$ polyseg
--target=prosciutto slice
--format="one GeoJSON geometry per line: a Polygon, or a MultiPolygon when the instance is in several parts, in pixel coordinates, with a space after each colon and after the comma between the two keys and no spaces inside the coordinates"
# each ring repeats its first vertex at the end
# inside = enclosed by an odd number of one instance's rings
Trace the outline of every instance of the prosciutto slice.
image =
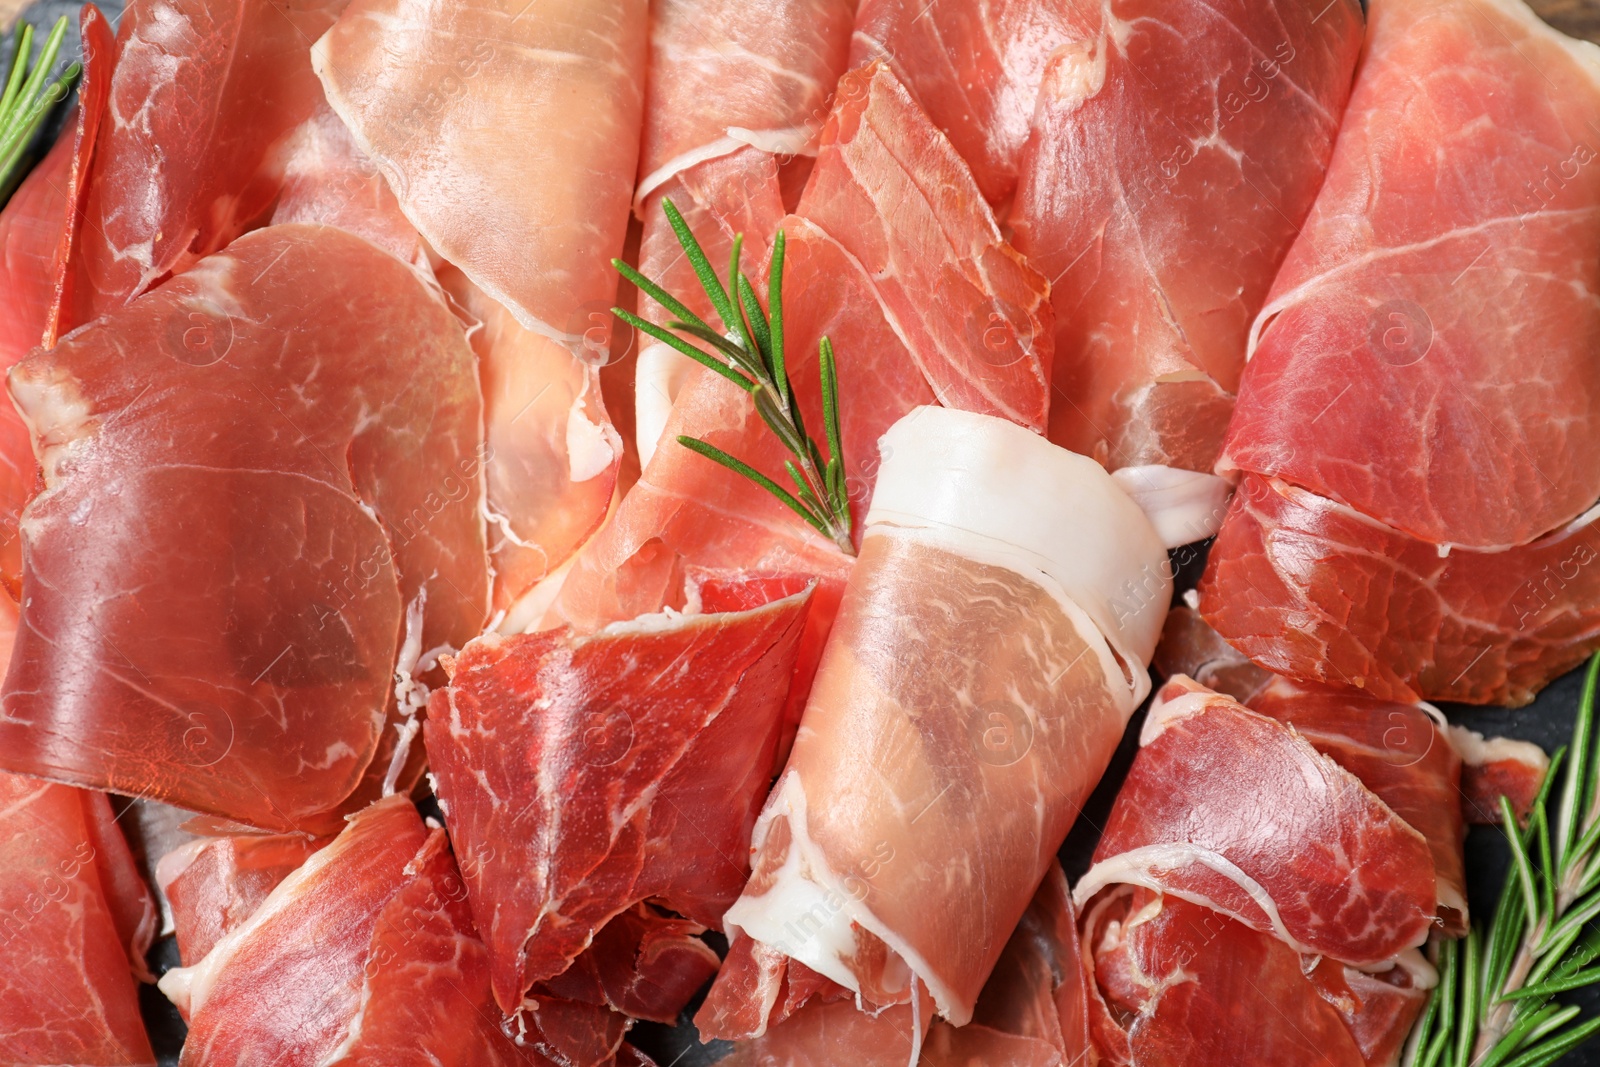
{"type": "MultiPolygon", "coordinates": [[[[84,70],[79,82],[76,120],[17,189],[0,214],[0,369],[8,370],[35,346],[52,346],[61,332],[64,306],[71,306],[68,265],[81,226],[87,174],[110,86],[116,44],[111,29],[97,7],[88,3],[82,8],[79,26],[84,70]]],[[[21,580],[21,543],[18,525],[22,510],[38,489],[38,467],[25,426],[10,405],[0,405],[0,580],[13,598],[19,596],[21,580]]]]}
{"type": "Polygon", "coordinates": [[[307,0],[289,5],[263,0],[132,0],[120,18],[115,75],[95,148],[86,194],[85,218],[72,254],[71,304],[64,311],[63,332],[120,306],[172,274],[217,251],[269,215],[282,182],[282,143],[317,110],[322,96],[307,57],[307,45],[331,25],[346,0],[307,0]]]}
{"type": "MultiPolygon", "coordinates": [[[[1004,944],[1105,765],[1149,683],[1145,670],[1171,595],[1165,552],[1144,515],[1099,466],[1001,418],[930,407],[906,415],[883,439],[883,465],[861,552],[823,658],[792,755],[756,827],[753,877],[723,923],[725,928],[820,973],[878,1007],[931,995],[940,1014],[956,1025],[966,1024],[1004,944]]],[[[745,1020],[747,1037],[761,1034],[770,1004],[747,969],[721,976],[705,1011],[745,1020]],[[754,1000],[759,1011],[729,1009],[754,1000]]]]}
{"type": "MultiPolygon", "coordinates": [[[[816,136],[828,114],[832,90],[845,65],[853,6],[850,0],[781,0],[758,4],[711,0],[673,0],[652,5],[649,71],[636,207],[643,222],[639,268],[709,321],[712,313],[660,205],[667,198],[684,214],[713,263],[727,264],[733,235],[745,234],[745,262],[760,263],[785,212],[780,172],[801,177],[816,149],[816,136]]],[[[637,438],[642,463],[649,463],[676,398],[695,364],[668,346],[651,342],[641,348],[636,369],[637,438]]],[[[640,309],[648,320],[663,325],[671,318],[651,301],[640,309]]]]}
{"type": "Polygon", "coordinates": [[[775,763],[783,707],[808,606],[809,581],[725,582],[710,580],[690,588],[697,601],[689,610],[641,617],[586,636],[564,627],[533,634],[480,637],[453,660],[451,686],[434,694],[425,731],[437,789],[463,868],[475,918],[490,952],[495,999],[508,1015],[521,1011],[530,984],[562,975],[608,921],[649,898],[703,925],[717,924],[746,878],[750,827],[775,763]]]}
{"type": "Polygon", "coordinates": [[[1591,357],[1599,336],[1600,181],[1593,118],[1600,110],[1600,48],[1560,36],[1519,2],[1376,0],[1363,68],[1325,185],[1254,329],[1253,351],[1218,470],[1239,472],[1253,491],[1233,506],[1212,556],[1201,608],[1218,631],[1266,667],[1300,680],[1359,687],[1381,698],[1521,704],[1600,643],[1590,592],[1600,436],[1592,418],[1600,377],[1591,357]],[[1264,634],[1287,637],[1272,653],[1264,634]],[[1508,362],[1508,347],[1535,355],[1508,362]]]}
{"type": "Polygon", "coordinates": [[[255,1063],[369,1065],[444,1063],[468,1067],[549,1063],[543,1057],[519,1049],[502,1031],[489,994],[486,953],[474,932],[464,892],[442,828],[427,828],[408,799],[392,796],[358,813],[332,843],[279,884],[246,923],[222,938],[198,964],[167,972],[160,987],[184,1012],[190,1024],[180,1064],[226,1065],[255,1063]]]}
{"type": "Polygon", "coordinates": [[[47,487],[26,512],[24,610],[0,720],[0,763],[12,770],[152,797],[256,826],[284,830],[320,824],[354,791],[377,796],[404,718],[389,693],[405,636],[422,649],[466,642],[482,625],[488,592],[478,475],[480,406],[472,357],[453,314],[409,267],[365,241],[332,227],[293,225],[256,231],[145,297],[13,368],[12,393],[35,435],[47,487]]]}
{"type": "Polygon", "coordinates": [[[8,774],[0,774],[0,807],[5,811],[7,831],[0,853],[0,1005],[0,1030],[5,1036],[5,1053],[10,1062],[30,1064],[75,1064],[90,1067],[154,1067],[155,1060],[139,1014],[135,975],[146,975],[144,956],[154,931],[155,911],[104,796],[8,774]]]}
{"type": "Polygon", "coordinates": [[[1322,183],[1362,45],[1362,15],[1358,0],[1205,3],[1200,0],[1070,0],[1063,15],[1072,32],[1045,70],[1011,215],[1018,247],[1052,282],[1056,322],[1050,439],[1101,460],[1113,469],[1154,467],[1190,473],[1149,472],[1148,478],[1191,485],[1182,520],[1192,541],[1215,532],[1224,487],[1202,481],[1218,455],[1246,353],[1247,333],[1322,183]]]}
{"type": "Polygon", "coordinates": [[[851,66],[884,60],[970,166],[976,183],[991,204],[1004,205],[1016,189],[1019,164],[1045,69],[1055,51],[1077,38],[1074,21],[1087,6],[1063,0],[994,0],[982,4],[928,3],[924,0],[863,0],[858,9],[851,47],[851,66]]]}
{"type": "Polygon", "coordinates": [[[273,889],[328,841],[303,834],[200,836],[163,856],[157,866],[156,880],[172,911],[180,960],[188,967],[198,963],[222,938],[248,920],[273,889]]]}

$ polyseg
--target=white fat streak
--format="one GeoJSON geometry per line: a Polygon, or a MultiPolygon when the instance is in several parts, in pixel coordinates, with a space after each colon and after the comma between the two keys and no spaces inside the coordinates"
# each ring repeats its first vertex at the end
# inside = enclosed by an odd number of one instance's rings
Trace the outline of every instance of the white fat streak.
{"type": "Polygon", "coordinates": [[[1525,765],[1541,774],[1549,767],[1549,757],[1540,747],[1530,742],[1501,737],[1485,738],[1482,734],[1452,723],[1448,729],[1449,740],[1465,764],[1476,767],[1497,762],[1514,761],[1525,765]]]}
{"type": "Polygon", "coordinates": [[[644,201],[654,191],[679,174],[709,160],[729,155],[745,147],[752,147],[775,156],[815,155],[818,125],[808,124],[802,126],[756,130],[740,127],[727,127],[724,136],[679,154],[642,178],[637,184],[633,206],[634,213],[642,217],[644,201]]]}
{"type": "Polygon", "coordinates": [[[587,395],[598,383],[597,375],[586,375],[584,387],[569,409],[566,431],[566,440],[570,480],[574,483],[581,483],[599,476],[610,467],[620,450],[620,439],[608,425],[589,419],[586,404],[587,395]]]}
{"type": "Polygon", "coordinates": [[[504,634],[531,633],[540,628],[545,614],[558,597],[567,577],[571,572],[576,560],[574,555],[538,582],[507,609],[499,620],[492,622],[488,629],[504,634]]]}
{"type": "MultiPolygon", "coordinates": [[[[1219,697],[1215,692],[1204,690],[1186,691],[1176,697],[1164,700],[1158,699],[1152,704],[1140,733],[1140,748],[1149,745],[1172,725],[1202,713],[1219,697]]],[[[1179,674],[1170,680],[1188,680],[1187,676],[1179,674]]]]}
{"type": "Polygon", "coordinates": [[[774,819],[786,815],[791,833],[791,846],[768,891],[758,896],[742,895],[724,916],[724,927],[729,936],[738,931],[807,965],[861,997],[860,983],[845,961],[856,953],[857,939],[853,924],[878,937],[908,969],[914,998],[918,979],[927,987],[940,1014],[957,1027],[970,1021],[971,1009],[962,1009],[953,990],[915,949],[850,893],[821,850],[809,837],[806,795],[797,771],[787,771],[770,797],[751,838],[758,849],[774,819]],[[819,928],[802,936],[789,930],[794,916],[825,916],[819,928]]]}
{"type": "Polygon", "coordinates": [[[1142,510],[1101,466],[1003,418],[923,405],[897,421],[880,440],[883,462],[866,522],[909,528],[939,528],[971,534],[1012,547],[1018,559],[1030,559],[1032,569],[1018,571],[1033,579],[1042,570],[1085,612],[1123,659],[1141,673],[1153,654],[1171,598],[1171,575],[1164,542],[1142,510]]]}
{"type": "Polygon", "coordinates": [[[635,388],[636,418],[636,443],[642,467],[648,465],[663,435],[673,406],[694,365],[693,361],[665,344],[655,343],[642,348],[637,358],[635,388]]]}
{"type": "Polygon", "coordinates": [[[1112,471],[1112,478],[1142,509],[1167,548],[1174,548],[1206,539],[1214,535],[1220,527],[1232,489],[1231,483],[1222,477],[1160,465],[1141,465],[1112,471]]]}
{"type": "MultiPolygon", "coordinates": [[[[394,676],[396,681],[394,693],[399,711],[405,721],[396,725],[398,735],[397,744],[385,776],[381,796],[388,797],[395,792],[399,777],[406,763],[410,746],[421,726],[417,716],[427,705],[430,692],[428,686],[413,677],[422,662],[422,670],[428,669],[421,647],[427,590],[423,585],[407,608],[405,619],[405,637],[398,655],[394,676]]],[[[441,649],[434,649],[426,657],[436,662],[441,649]]]]}

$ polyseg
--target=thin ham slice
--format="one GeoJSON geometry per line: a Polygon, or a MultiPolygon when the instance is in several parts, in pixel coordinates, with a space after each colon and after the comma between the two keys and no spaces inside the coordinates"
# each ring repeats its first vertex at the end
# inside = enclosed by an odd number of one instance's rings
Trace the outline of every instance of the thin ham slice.
{"type": "MultiPolygon", "coordinates": [[[[727,0],[672,0],[652,5],[649,68],[636,209],[643,222],[639,268],[707,320],[712,313],[660,205],[668,198],[683,212],[713,263],[726,264],[734,234],[746,235],[745,262],[760,263],[785,212],[780,170],[796,172],[816,150],[816,137],[829,110],[834,85],[845,66],[853,4],[848,0],[783,0],[758,5],[727,0]]],[[[651,459],[674,400],[690,378],[694,363],[668,346],[652,342],[641,348],[636,368],[637,438],[642,463],[651,459]]],[[[663,325],[671,317],[649,300],[640,310],[649,321],[663,325]]]]}
{"type": "Polygon", "coordinates": [[[0,854],[0,1000],[0,1033],[5,1034],[5,1055],[11,1062],[29,1064],[72,1064],[92,1067],[153,1067],[156,1062],[140,1017],[134,974],[145,974],[143,954],[153,933],[154,911],[148,892],[129,897],[129,889],[144,890],[103,795],[0,773],[0,802],[8,828],[0,854]]]}
{"type": "Polygon", "coordinates": [[[328,841],[303,834],[200,836],[163,856],[157,864],[157,882],[172,911],[180,960],[188,967],[198,963],[218,941],[248,920],[271,892],[328,841]]]}
{"type": "Polygon", "coordinates": [[[438,791],[464,870],[474,915],[489,947],[496,1000],[508,1015],[520,1011],[530,984],[562,975],[608,921],[648,898],[704,925],[717,924],[746,878],[750,827],[774,766],[784,704],[809,601],[809,581],[693,586],[699,602],[688,612],[645,616],[584,637],[567,628],[507,637],[490,635],[472,642],[453,663],[451,686],[434,694],[425,736],[438,791]]]}
{"type": "MultiPolygon", "coordinates": [[[[1099,466],[999,418],[928,406],[906,416],[883,439],[883,466],[862,546],[790,759],[755,830],[755,873],[723,925],[824,975],[879,1007],[931,994],[940,1015],[962,1026],[1004,945],[1149,685],[1145,670],[1171,594],[1164,550],[1144,515],[1099,466]]],[[[713,989],[720,1003],[771,999],[753,987],[713,989]]],[[[746,1037],[762,1032],[763,1012],[722,1012],[747,1021],[746,1037]]]]}
{"type": "Polygon", "coordinates": [[[1034,113],[1036,100],[1046,66],[1056,51],[1074,39],[1075,5],[1069,0],[992,0],[986,3],[928,3],[924,0],[863,0],[859,7],[851,47],[851,66],[884,60],[968,164],[979,187],[991,204],[1004,205],[1016,189],[1020,159],[1034,113]]]}
{"type": "Polygon", "coordinates": [[[1552,31],[1518,0],[1374,0],[1366,55],[1327,181],[1254,329],[1253,350],[1218,471],[1242,473],[1251,496],[1234,504],[1211,558],[1201,605],[1211,625],[1262,665],[1303,681],[1355,686],[1387,700],[1435,699],[1520,705],[1600,643],[1593,610],[1600,433],[1590,415],[1600,394],[1600,373],[1591,357],[1599,338],[1600,178],[1592,123],[1600,108],[1600,49],[1552,31]]]}
{"type": "Polygon", "coordinates": [[[284,174],[279,153],[285,140],[316,111],[322,96],[307,57],[307,45],[331,25],[346,0],[315,0],[287,5],[268,0],[133,0],[121,15],[115,73],[95,149],[82,228],[72,256],[71,303],[64,311],[63,332],[122,305],[173,273],[220,249],[270,214],[284,174]]]}
{"type": "Polygon", "coordinates": [[[550,1063],[535,1052],[519,1049],[502,1030],[489,993],[486,951],[474,933],[463,887],[442,828],[426,826],[408,799],[392,796],[358,813],[332,843],[280,883],[247,921],[223,938],[198,964],[169,971],[159,985],[191,1021],[180,1064],[213,1067],[232,1064],[349,1065],[447,1064],[468,1067],[550,1063]]]}
{"type": "Polygon", "coordinates": [[[1132,884],[1200,904],[1278,939],[1306,955],[1324,955],[1357,966],[1379,967],[1427,939],[1436,911],[1436,872],[1427,840],[1357,779],[1288,726],[1179,675],[1161,687],[1142,732],[1140,750],[1096,849],[1094,865],[1073,890],[1080,908],[1108,885],[1132,884]]]}
{"type": "MultiPolygon", "coordinates": [[[[1357,0],[1206,3],[1201,0],[1071,0],[1063,14],[1073,31],[1044,74],[1011,218],[1019,248],[1052,281],[1056,324],[1050,439],[1118,468],[1162,467],[1209,475],[1222,441],[1245,357],[1248,331],[1322,183],[1362,42],[1362,13],[1357,0]]],[[[1221,517],[1215,498],[1186,514],[1190,541],[1210,536],[1221,517]]]]}
{"type": "Polygon", "coordinates": [[[464,643],[481,628],[488,597],[478,472],[480,406],[473,358],[453,314],[409,267],[365,241],[332,227],[293,225],[257,231],[153,292],[12,369],[12,393],[35,435],[47,486],[25,514],[25,605],[0,725],[0,760],[8,769],[159,799],[263,828],[292,829],[320,823],[353,792],[377,796],[404,720],[390,693],[403,638],[423,649],[464,643]]]}
{"type": "Polygon", "coordinates": [[[821,135],[821,150],[796,212],[816,222],[867,274],[884,315],[920,367],[941,405],[1003,417],[1043,433],[1050,403],[1049,379],[1053,334],[1048,281],[1007,242],[964,161],[886,65],[880,61],[853,71],[840,80],[835,107],[821,135]]]}
{"type": "MultiPolygon", "coordinates": [[[[86,3],[80,15],[80,34],[84,59],[76,120],[16,190],[0,215],[0,369],[8,370],[35,346],[52,346],[61,332],[64,305],[71,305],[68,265],[81,226],[87,174],[110,86],[115,50],[113,33],[97,7],[86,3]]],[[[38,468],[25,425],[10,405],[0,405],[0,582],[14,599],[21,593],[21,541],[18,526],[23,509],[39,487],[38,468]]]]}
{"type": "Polygon", "coordinates": [[[580,350],[589,312],[610,308],[618,283],[608,260],[622,249],[639,147],[647,30],[646,0],[567,0],[530,6],[523,0],[486,0],[442,6],[425,0],[354,0],[312,50],[312,62],[334,107],[365,153],[380,164],[407,216],[435,250],[516,317],[523,327],[580,350]]]}

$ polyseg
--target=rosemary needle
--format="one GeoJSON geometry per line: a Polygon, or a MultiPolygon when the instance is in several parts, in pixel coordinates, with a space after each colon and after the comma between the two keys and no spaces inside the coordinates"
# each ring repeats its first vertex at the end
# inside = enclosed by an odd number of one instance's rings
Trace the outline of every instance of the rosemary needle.
{"type": "Polygon", "coordinates": [[[679,444],[747,479],[767,491],[849,556],[856,553],[851,539],[852,513],[844,474],[836,358],[829,338],[819,341],[819,376],[827,456],[808,433],[790,378],[786,356],[782,288],[786,241],[783,230],[776,233],[768,275],[768,308],[763,309],[752,284],[740,268],[743,238],[736,235],[732,247],[726,288],[674,203],[665,199],[662,208],[724,329],[721,333],[656,283],[619,258],[612,261],[615,269],[674,317],[664,329],[621,308],[612,308],[617,317],[731,381],[749,393],[758,415],[793,457],[783,464],[794,491],[707,441],[679,435],[679,444]]]}
{"type": "Polygon", "coordinates": [[[30,65],[34,32],[30,24],[20,22],[14,33],[9,71],[5,71],[4,89],[0,91],[0,204],[7,197],[21,176],[21,164],[36,133],[55,105],[67,96],[81,69],[77,62],[70,64],[58,75],[50,77],[68,28],[69,19],[63,15],[56,22],[46,38],[37,60],[30,65]]]}

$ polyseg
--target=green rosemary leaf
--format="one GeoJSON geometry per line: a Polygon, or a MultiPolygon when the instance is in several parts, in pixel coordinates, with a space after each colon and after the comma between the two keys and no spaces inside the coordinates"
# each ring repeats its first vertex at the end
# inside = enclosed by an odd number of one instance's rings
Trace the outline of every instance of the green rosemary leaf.
{"type": "Polygon", "coordinates": [[[1574,928],[1570,932],[1553,939],[1548,948],[1536,961],[1524,980],[1524,984],[1531,985],[1543,981],[1553,973],[1562,973],[1569,968],[1571,961],[1567,954],[1583,931],[1579,928],[1574,928]]]}
{"type": "Polygon", "coordinates": [[[1554,978],[1536,985],[1530,985],[1523,988],[1503,995],[1501,1000],[1511,1000],[1546,997],[1561,992],[1584,987],[1600,979],[1600,967],[1579,971],[1565,978],[1554,978]]]}
{"type": "Polygon", "coordinates": [[[798,489],[800,499],[819,514],[828,511],[792,461],[785,461],[785,468],[798,489]]]}
{"type": "Polygon", "coordinates": [[[1541,805],[1532,812],[1530,818],[1530,827],[1536,830],[1536,839],[1540,864],[1538,870],[1543,873],[1539,881],[1543,896],[1542,903],[1542,914],[1554,915],[1556,911],[1555,894],[1554,865],[1552,861],[1552,850],[1547,808],[1541,805]]]}
{"type": "Polygon", "coordinates": [[[792,405],[784,355],[784,329],[782,283],[786,252],[786,236],[781,228],[775,235],[769,268],[768,301],[768,313],[770,324],[773,365],[772,371],[782,401],[786,407],[792,405]]]}
{"type": "Polygon", "coordinates": [[[31,55],[34,29],[30,23],[20,21],[13,33],[13,45],[12,64],[7,79],[5,90],[0,96],[0,114],[8,114],[13,104],[20,94],[23,82],[26,76],[31,55]]]}
{"type": "Polygon", "coordinates": [[[1548,1007],[1539,1010],[1522,1019],[1480,1060],[1473,1061],[1473,1067],[1496,1067],[1513,1055],[1528,1041],[1535,1030],[1558,1011],[1555,1007],[1548,1007]]]}
{"type": "Polygon", "coordinates": [[[825,536],[829,536],[829,532],[819,518],[813,514],[797,499],[768,477],[713,445],[685,435],[679,435],[678,442],[683,446],[745,477],[765,489],[788,506],[797,514],[825,536]]]}
{"type": "Polygon", "coordinates": [[[1527,915],[1531,917],[1539,914],[1540,896],[1536,888],[1532,861],[1528,853],[1524,836],[1519,830],[1514,810],[1509,799],[1502,795],[1500,799],[1501,812],[1506,839],[1510,843],[1516,880],[1523,897],[1523,905],[1527,915]]]}
{"type": "Polygon", "coordinates": [[[663,199],[663,209],[679,241],[709,300],[723,322],[725,328],[733,329],[732,323],[737,317],[727,293],[698,242],[679,211],[670,199],[663,199]]]}
{"type": "Polygon", "coordinates": [[[757,412],[772,432],[777,436],[792,453],[801,454],[805,447],[805,441],[785,419],[768,393],[761,391],[752,394],[757,412]]]}
{"type": "Polygon", "coordinates": [[[678,321],[667,324],[669,328],[688,334],[712,346],[728,358],[730,362],[759,380],[765,377],[765,369],[757,356],[753,358],[749,352],[709,327],[678,321]]]}
{"type": "MultiPolygon", "coordinates": [[[[1600,662],[1599,658],[1590,661],[1571,744],[1572,757],[1568,763],[1562,798],[1558,808],[1556,842],[1560,876],[1570,868],[1574,855],[1581,856],[1585,850],[1579,845],[1578,822],[1582,813],[1586,813],[1591,798],[1586,789],[1592,759],[1593,693],[1600,662]]],[[[1593,828],[1600,831],[1600,821],[1593,828]]]]}
{"type": "Polygon", "coordinates": [[[1534,951],[1537,956],[1547,951],[1555,942],[1566,935],[1578,933],[1591,920],[1600,915],[1600,894],[1593,894],[1583,899],[1581,905],[1569,911],[1551,927],[1534,951]]]}
{"type": "Polygon", "coordinates": [[[54,106],[65,99],[82,68],[75,61],[58,74],[52,73],[69,25],[69,18],[60,16],[47,36],[37,59],[30,65],[34,32],[30,24],[22,23],[15,32],[13,53],[4,91],[0,95],[0,202],[9,194],[29,145],[54,106]]]}
{"type": "Polygon", "coordinates": [[[1508,1062],[1504,1067],[1545,1067],[1581,1044],[1600,1029],[1600,1017],[1585,1022],[1524,1052],[1515,1059],[1508,1062]]]}
{"type": "Polygon", "coordinates": [[[773,374],[771,336],[765,314],[760,306],[753,288],[746,275],[740,274],[737,278],[737,291],[758,350],[768,373],[773,374]]]}
{"type": "Polygon", "coordinates": [[[1473,1041],[1477,1035],[1480,994],[1479,990],[1481,933],[1474,925],[1469,930],[1462,947],[1460,962],[1461,1003],[1469,1009],[1462,1012],[1456,1030],[1455,1052],[1453,1062],[1459,1065],[1469,1064],[1473,1041]]]}
{"type": "Polygon", "coordinates": [[[611,263],[625,278],[663,307],[678,320],[710,330],[709,325],[687,307],[655,283],[621,259],[613,258],[611,263]]]}
{"type": "MultiPolygon", "coordinates": [[[[759,347],[739,306],[742,301],[729,301],[733,316],[733,321],[729,326],[737,335],[746,350],[757,354],[757,358],[761,358],[759,347]]],[[[730,289],[737,295],[739,286],[737,281],[741,278],[740,262],[743,240],[743,234],[736,234],[732,242],[728,277],[730,289]]],[[[762,358],[763,367],[766,361],[762,358]]]]}
{"type": "Polygon", "coordinates": [[[635,328],[668,345],[704,366],[718,373],[748,391],[757,389],[757,383],[747,378],[731,367],[713,358],[702,350],[686,342],[667,331],[619,307],[613,307],[613,314],[635,328]]]}

